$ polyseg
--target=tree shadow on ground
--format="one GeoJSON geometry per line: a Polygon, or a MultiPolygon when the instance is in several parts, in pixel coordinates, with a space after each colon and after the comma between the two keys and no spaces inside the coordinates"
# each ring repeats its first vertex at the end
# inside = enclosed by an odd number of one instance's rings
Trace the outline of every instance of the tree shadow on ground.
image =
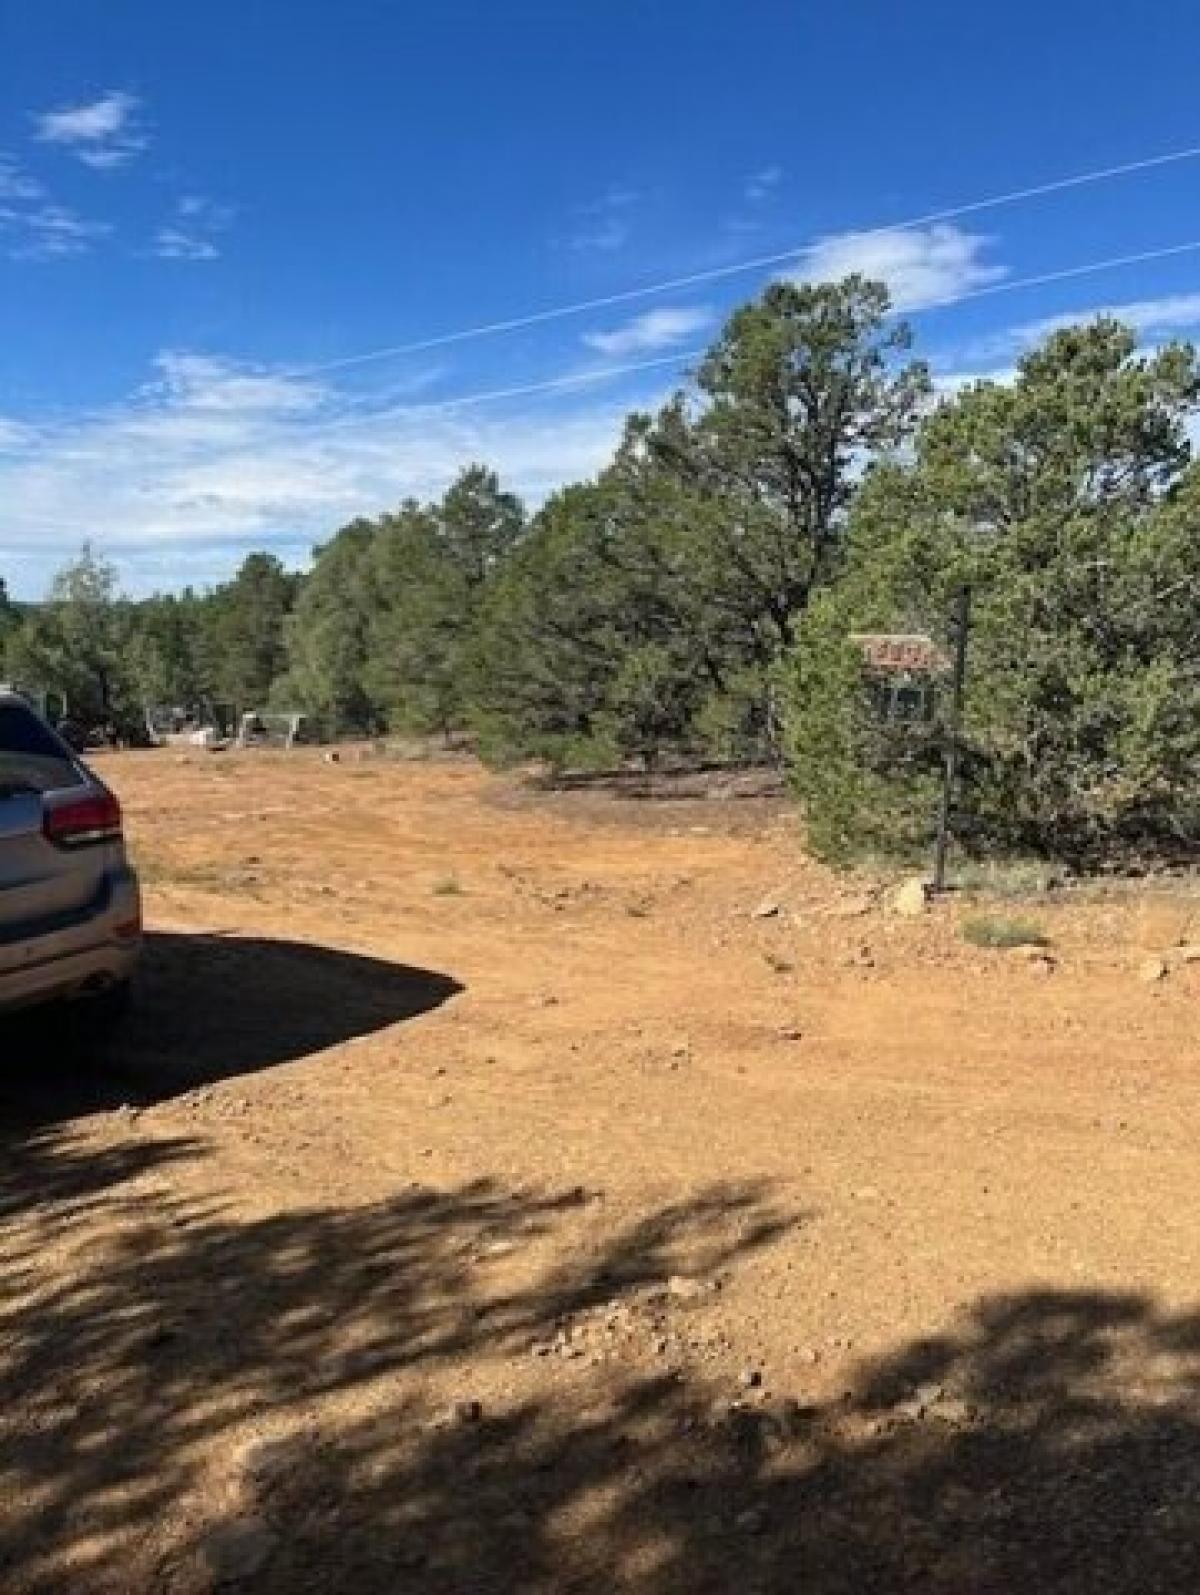
{"type": "Polygon", "coordinates": [[[281,1537],[254,1587],[269,1591],[406,1591],[425,1595],[636,1592],[640,1595],[890,1595],[922,1590],[941,1595],[1190,1595],[1200,1584],[1200,1318],[1165,1314],[1140,1295],[1039,1290],[980,1304],[947,1336],[906,1349],[879,1368],[865,1369],[848,1399],[828,1407],[723,1403],[697,1383],[650,1374],[586,1399],[550,1395],[480,1419],[421,1429],[419,1410],[389,1413],[309,1443],[286,1480],[260,1494],[260,1507],[281,1537]]]}
{"type": "MultiPolygon", "coordinates": [[[[721,1187],[631,1222],[606,1222],[602,1203],[579,1190],[536,1192],[480,1181],[444,1191],[414,1187],[388,1202],[356,1210],[287,1212],[239,1222],[213,1200],[185,1198],[166,1178],[201,1150],[178,1141],[101,1154],[90,1181],[77,1132],[40,1128],[21,1141],[0,1170],[0,1585],[6,1591],[117,1592],[210,1587],[190,1554],[191,1531],[223,1517],[244,1487],[229,1473],[236,1439],[252,1428],[306,1427],[344,1438],[321,1454],[319,1491],[341,1490],[336,1473],[353,1464],[355,1414],[373,1411],[392,1441],[425,1435],[422,1391],[439,1370],[497,1362],[533,1366],[531,1350],[601,1302],[650,1303],[679,1269],[700,1280],[717,1277],[793,1223],[760,1187],[721,1187]]],[[[357,1589],[332,1543],[321,1547],[323,1583],[294,1558],[266,1573],[272,1588],[357,1589]]],[[[392,1543],[390,1507],[369,1550],[379,1576],[361,1587],[391,1590],[413,1546],[392,1543]]],[[[333,1534],[330,1495],[306,1501],[302,1488],[285,1509],[333,1534]]],[[[389,1472],[399,1463],[386,1447],[370,1460],[389,1472]]],[[[463,1515],[474,1515],[468,1495],[458,1495],[463,1515]]],[[[438,1509],[424,1485],[431,1521],[438,1509]]],[[[516,1415],[514,1446],[526,1424],[516,1415]]]]}
{"type": "Polygon", "coordinates": [[[1168,1312],[1144,1295],[1043,1289],[976,1303],[942,1332],[861,1368],[844,1398],[824,1405],[715,1387],[693,1363],[665,1370],[653,1338],[707,1311],[705,1289],[796,1222],[763,1186],[723,1187],[631,1222],[611,1222],[587,1193],[514,1190],[484,1180],[444,1191],[417,1187],[364,1210],[289,1212],[247,1219],[170,1191],[161,1175],[197,1153],[177,1142],[80,1173],[88,1154],[65,1134],[39,1130],[0,1174],[0,1584],[7,1592],[196,1591],[213,1586],[212,1549],[232,1526],[256,1592],[457,1595],[643,1594],[1006,1595],[1023,1588],[1063,1595],[1184,1595],[1200,1587],[1200,1314],[1168,1312]],[[504,1378],[485,1409],[445,1410],[446,1378],[467,1398],[489,1371],[504,1378]],[[285,1436],[281,1453],[247,1462],[247,1433],[285,1436]],[[578,1360],[530,1355],[553,1336],[582,1354],[578,1360]],[[620,1355],[604,1352],[614,1322],[629,1332],[620,1355]],[[671,1287],[681,1274],[702,1293],[671,1287]]]}
{"type": "Polygon", "coordinates": [[[110,1036],[98,1032],[86,1006],[38,1011],[1,1020],[0,1125],[54,1122],[126,1103],[150,1103],[206,1083],[291,1061],[417,1016],[438,1006],[463,989],[447,975],[313,944],[248,936],[155,932],[148,935],[131,1014],[110,1036]]]}

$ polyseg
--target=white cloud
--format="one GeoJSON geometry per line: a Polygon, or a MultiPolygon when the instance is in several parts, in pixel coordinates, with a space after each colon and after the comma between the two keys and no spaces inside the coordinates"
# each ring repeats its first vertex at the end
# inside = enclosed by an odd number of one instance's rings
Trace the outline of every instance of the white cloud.
{"type": "Polygon", "coordinates": [[[1157,335],[1200,327],[1200,293],[1187,293],[1089,308],[1037,320],[1011,329],[1008,335],[1019,346],[1029,346],[1039,343],[1055,332],[1069,326],[1102,318],[1115,319],[1133,328],[1140,336],[1157,335]]]}
{"type": "Polygon", "coordinates": [[[247,369],[209,355],[172,351],[158,357],[154,382],[112,410],[14,436],[14,449],[0,452],[0,572],[32,597],[87,535],[116,558],[132,591],[221,578],[249,548],[269,546],[295,560],[351,517],[392,507],[406,497],[440,494],[459,469],[473,459],[486,458],[533,504],[564,482],[591,475],[610,458],[631,402],[658,403],[662,393],[557,394],[457,410],[417,401],[375,412],[358,413],[351,396],[284,373],[247,369]]]}
{"type": "Polygon", "coordinates": [[[750,175],[745,182],[743,190],[744,199],[749,203],[754,204],[763,202],[772,196],[784,176],[783,168],[777,164],[771,164],[750,175]]]}
{"type": "Polygon", "coordinates": [[[928,227],[881,232],[839,234],[820,239],[805,252],[803,265],[792,278],[805,282],[837,280],[853,273],[886,282],[897,310],[913,310],[951,302],[1007,275],[1007,268],[987,263],[981,256],[991,240],[947,224],[937,224],[928,227]]]}
{"type": "Polygon", "coordinates": [[[155,236],[154,253],[164,259],[195,261],[205,261],[219,258],[220,251],[211,240],[172,226],[160,228],[155,236]]]}
{"type": "Polygon", "coordinates": [[[85,164],[100,170],[112,169],[124,164],[147,147],[148,139],[138,123],[139,99],[124,90],[109,90],[94,101],[48,111],[35,115],[36,137],[39,141],[66,148],[85,164]]]}
{"type": "Polygon", "coordinates": [[[133,97],[121,91],[110,91],[98,100],[82,105],[44,113],[37,118],[39,138],[45,141],[69,144],[103,141],[121,134],[136,103],[133,97]]]}
{"type": "Polygon", "coordinates": [[[172,408],[185,411],[218,412],[244,415],[254,412],[287,415],[318,409],[328,396],[327,391],[310,380],[276,373],[255,371],[212,356],[176,351],[164,351],[154,361],[161,378],[158,389],[172,408]]]}
{"type": "Polygon", "coordinates": [[[45,190],[42,184],[23,170],[15,156],[0,152],[0,202],[7,203],[39,202],[45,198],[45,190]]]}
{"type": "Polygon", "coordinates": [[[51,260],[87,254],[95,242],[112,232],[108,224],[84,219],[66,207],[51,202],[24,209],[0,205],[0,240],[10,258],[18,260],[51,260]]]}
{"type": "Polygon", "coordinates": [[[681,343],[712,323],[713,313],[708,307],[663,307],[643,313],[612,331],[584,334],[583,342],[605,356],[616,358],[665,349],[681,343]]]}
{"type": "Polygon", "coordinates": [[[1006,360],[1010,362],[1062,329],[1103,318],[1116,320],[1132,328],[1141,343],[1200,328],[1200,293],[1182,293],[1157,298],[1089,306],[1011,326],[973,340],[953,351],[950,357],[956,365],[972,366],[1006,360]]]}
{"type": "Polygon", "coordinates": [[[55,202],[42,182],[28,174],[14,156],[0,152],[0,253],[15,260],[49,260],[88,253],[94,242],[112,232],[109,224],[85,219],[69,208],[55,202]]]}
{"type": "Polygon", "coordinates": [[[632,229],[632,211],[640,197],[636,191],[626,188],[612,187],[598,200],[576,207],[573,212],[574,227],[567,241],[570,248],[577,251],[613,252],[622,248],[629,239],[632,229]]]}
{"type": "Polygon", "coordinates": [[[233,207],[219,203],[204,195],[184,195],[177,200],[171,220],[161,226],[155,236],[153,252],[163,259],[191,261],[207,261],[219,258],[221,252],[215,239],[231,225],[235,215],[233,207]]]}
{"type": "Polygon", "coordinates": [[[0,453],[27,447],[33,442],[36,436],[34,429],[19,421],[0,416],[0,453]]]}

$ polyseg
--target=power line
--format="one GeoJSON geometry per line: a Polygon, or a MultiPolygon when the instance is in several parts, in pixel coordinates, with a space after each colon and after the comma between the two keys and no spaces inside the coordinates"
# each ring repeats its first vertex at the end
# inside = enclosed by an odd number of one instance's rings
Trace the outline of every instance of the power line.
{"type": "MultiPolygon", "coordinates": [[[[480,404],[581,387],[651,370],[679,366],[704,356],[706,349],[698,347],[648,359],[601,367],[522,384],[484,390],[445,400],[403,404],[365,414],[346,415],[312,423],[294,422],[279,431],[278,436],[260,446],[269,448],[279,442],[323,436],[328,433],[376,425],[391,420],[452,412],[480,404]]],[[[970,300],[1016,292],[1127,267],[1200,252],[1200,239],[1083,263],[988,285],[924,304],[902,313],[910,317],[970,300]]],[[[112,449],[57,448],[43,438],[39,455],[59,461],[82,461],[112,458],[112,449]]],[[[241,453],[254,444],[231,442],[211,444],[210,453],[241,453]]]]}
{"type": "MultiPolygon", "coordinates": [[[[340,370],[522,329],[787,263],[801,257],[813,244],[809,241],[788,249],[596,297],[473,326],[333,360],[285,369],[278,375],[300,377],[340,370]]],[[[946,221],[1140,173],[1200,157],[1200,145],[1093,170],[931,211],[919,216],[887,224],[849,230],[855,238],[869,238],[946,221]]]]}
{"type": "MultiPolygon", "coordinates": [[[[373,426],[393,420],[448,413],[482,404],[581,387],[647,371],[675,367],[703,357],[707,350],[697,347],[649,359],[601,367],[522,384],[483,390],[445,400],[403,404],[363,414],[345,415],[311,423],[296,421],[285,424],[271,440],[261,443],[212,443],[208,452],[237,454],[255,446],[269,449],[279,443],[317,438],[330,433],[373,426]]],[[[1200,239],[1084,263],[985,286],[917,307],[903,313],[914,317],[967,300],[1015,292],[1131,266],[1200,252],[1200,239]]],[[[112,449],[56,448],[51,444],[42,450],[56,461],[82,461],[111,458],[112,449]]]]}
{"type": "Polygon", "coordinates": [[[1200,239],[1096,261],[992,284],[954,294],[903,313],[914,315],[966,301],[1068,280],[1137,264],[1142,264],[1200,251],[1200,239]]]}
{"type": "MultiPolygon", "coordinates": [[[[707,351],[699,347],[655,358],[580,371],[523,384],[485,390],[445,400],[400,405],[364,414],[345,415],[311,423],[293,422],[282,427],[268,440],[254,439],[247,442],[214,443],[206,446],[208,452],[237,454],[252,451],[266,451],[278,444],[302,441],[331,432],[372,425],[405,417],[416,419],[436,413],[448,413],[478,404],[584,386],[646,371],[680,365],[688,360],[702,357],[707,351]]],[[[85,448],[50,449],[50,458],[56,461],[112,460],[112,449],[85,448]]]]}
{"type": "MultiPolygon", "coordinates": [[[[296,422],[287,435],[307,438],[331,431],[373,425],[386,420],[445,412],[512,397],[533,395],[610,379],[653,369],[679,365],[704,356],[705,348],[693,348],[665,356],[587,371],[505,388],[485,390],[451,399],[396,406],[363,415],[356,415],[311,423],[296,422]]],[[[994,284],[916,307],[903,313],[912,317],[968,299],[1012,292],[1096,274],[1107,270],[1200,252],[1200,239],[1150,250],[1113,257],[994,284]]]]}
{"type": "Polygon", "coordinates": [[[449,412],[479,404],[521,396],[528,396],[596,383],[651,370],[678,366],[690,360],[702,358],[707,351],[702,346],[651,359],[571,373],[525,384],[486,390],[442,401],[429,401],[414,405],[402,405],[364,415],[349,416],[316,423],[310,426],[298,425],[291,434],[305,438],[344,428],[372,425],[381,421],[449,412]]]}
{"type": "MultiPolygon", "coordinates": [[[[796,260],[812,244],[802,244],[794,248],[583,301],[321,363],[277,369],[270,375],[296,378],[330,372],[532,326],[796,260]]],[[[856,238],[871,238],[968,215],[1156,169],[1200,157],[1200,146],[1195,146],[1093,170],[932,211],[910,219],[853,231],[856,238]]],[[[958,302],[1064,280],[1130,264],[1143,263],[1197,250],[1200,244],[1188,243],[963,291],[905,313],[912,315],[958,302]]],[[[457,406],[491,399],[492,394],[445,402],[457,406]]],[[[692,357],[691,352],[663,359],[662,365],[692,357]]],[[[409,406],[379,415],[407,413],[409,406]]],[[[612,375],[621,375],[626,368],[613,367],[612,375]]],[[[627,369],[649,369],[652,362],[627,369]]],[[[573,385],[573,380],[563,379],[562,386],[573,385]]],[[[515,393],[538,391],[534,386],[515,393]]],[[[502,389],[495,396],[508,396],[502,389]]]]}

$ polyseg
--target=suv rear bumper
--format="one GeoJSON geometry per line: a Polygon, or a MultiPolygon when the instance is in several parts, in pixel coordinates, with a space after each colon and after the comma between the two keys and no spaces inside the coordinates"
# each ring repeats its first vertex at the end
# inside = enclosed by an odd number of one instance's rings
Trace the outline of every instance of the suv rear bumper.
{"type": "Polygon", "coordinates": [[[88,950],[0,976],[0,1013],[55,1000],[67,1000],[95,995],[128,981],[133,975],[138,959],[138,943],[105,943],[88,950]]]}
{"type": "Polygon", "coordinates": [[[88,996],[128,981],[136,969],[141,947],[141,897],[134,877],[129,872],[118,878],[102,912],[56,933],[0,948],[0,1012],[48,1001],[88,996]]]}

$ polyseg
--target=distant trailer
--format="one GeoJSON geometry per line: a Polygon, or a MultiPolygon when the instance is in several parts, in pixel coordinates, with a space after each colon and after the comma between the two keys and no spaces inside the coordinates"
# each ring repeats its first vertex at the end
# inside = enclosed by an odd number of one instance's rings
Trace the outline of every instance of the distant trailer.
{"type": "Polygon", "coordinates": [[[242,715],[235,744],[240,748],[267,747],[290,749],[298,745],[314,743],[320,741],[313,718],[303,713],[253,710],[242,715]]]}

